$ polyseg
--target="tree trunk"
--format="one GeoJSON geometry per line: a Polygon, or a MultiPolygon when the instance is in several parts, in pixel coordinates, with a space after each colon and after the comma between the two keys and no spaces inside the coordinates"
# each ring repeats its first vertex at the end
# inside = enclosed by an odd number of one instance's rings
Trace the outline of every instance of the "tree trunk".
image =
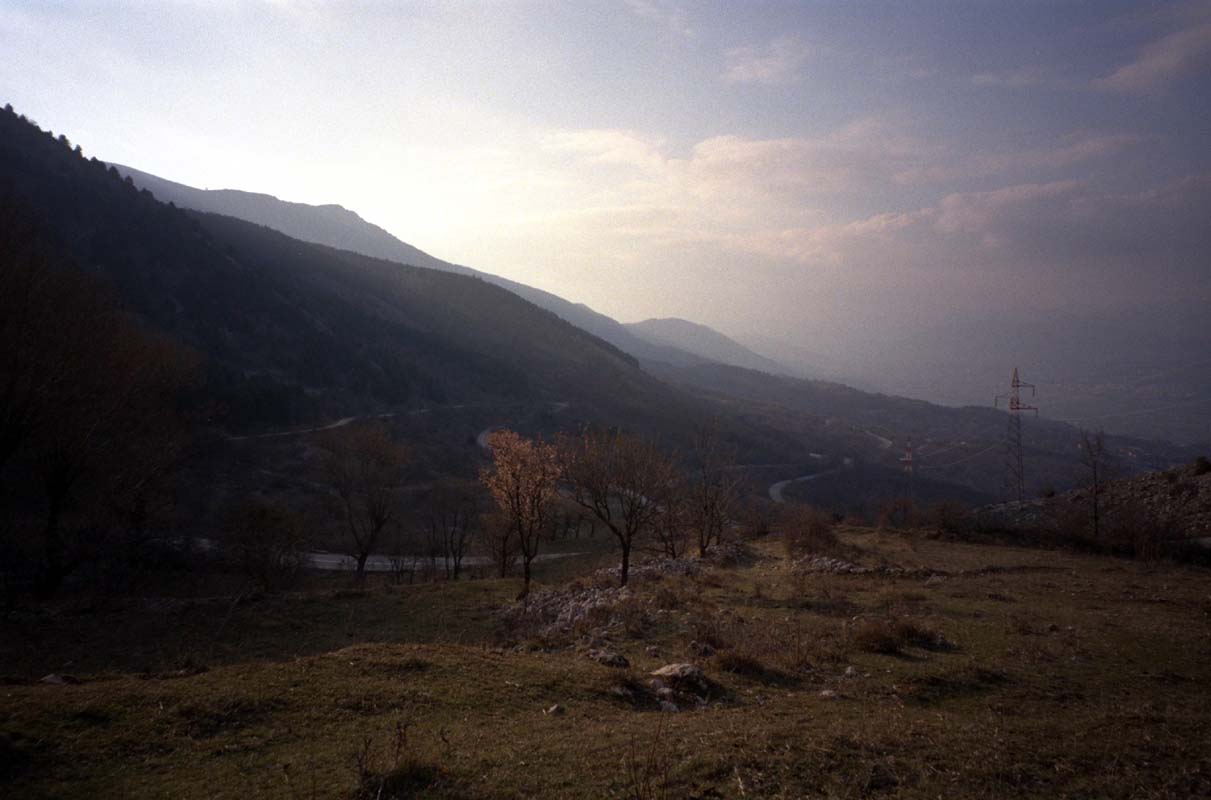
{"type": "Polygon", "coordinates": [[[357,556],[356,579],[359,583],[364,581],[365,566],[370,552],[362,552],[357,556]]]}
{"type": "Polygon", "coordinates": [[[48,508],[44,536],[44,570],[38,591],[45,598],[49,598],[57,592],[67,574],[65,547],[61,537],[60,522],[63,508],[71,482],[56,469],[47,479],[46,486],[48,508]]]}
{"type": "Polygon", "coordinates": [[[629,572],[629,565],[630,547],[629,543],[622,544],[622,554],[621,567],[620,586],[626,586],[628,582],[629,572]]]}

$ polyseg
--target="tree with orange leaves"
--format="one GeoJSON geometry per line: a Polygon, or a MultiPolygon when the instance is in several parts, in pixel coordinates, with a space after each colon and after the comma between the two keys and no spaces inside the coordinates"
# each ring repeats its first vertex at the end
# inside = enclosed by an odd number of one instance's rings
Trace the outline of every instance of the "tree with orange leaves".
{"type": "Polygon", "coordinates": [[[481,478],[514,534],[516,543],[522,554],[524,582],[521,597],[528,595],[531,581],[531,565],[538,552],[541,539],[548,526],[557,494],[557,483],[560,473],[555,447],[542,442],[528,439],[510,430],[499,430],[488,435],[488,445],[493,457],[493,465],[481,471],[481,478]]]}

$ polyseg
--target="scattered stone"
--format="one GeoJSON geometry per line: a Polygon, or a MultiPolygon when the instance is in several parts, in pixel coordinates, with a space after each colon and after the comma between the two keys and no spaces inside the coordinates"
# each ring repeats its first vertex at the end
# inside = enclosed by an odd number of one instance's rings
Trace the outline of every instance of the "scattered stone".
{"type": "MultiPolygon", "coordinates": [[[[659,580],[667,576],[691,576],[697,574],[699,570],[699,565],[697,561],[683,558],[661,558],[659,559],[650,559],[641,563],[630,565],[628,573],[628,579],[650,580],[659,580]]],[[[598,570],[591,576],[600,579],[617,580],[620,576],[620,566],[598,570]]]]}
{"type": "Polygon", "coordinates": [[[79,679],[69,675],[61,675],[52,673],[41,678],[39,682],[51,685],[56,685],[79,684],[79,679]]]}
{"type": "Polygon", "coordinates": [[[626,668],[630,666],[629,660],[617,652],[602,650],[590,650],[588,655],[592,659],[604,666],[616,668],[626,668]]]}
{"type": "Polygon", "coordinates": [[[716,651],[714,647],[709,644],[694,640],[689,643],[688,649],[689,653],[693,656],[704,659],[713,656],[716,651]]]}
{"type": "Polygon", "coordinates": [[[676,713],[679,711],[679,707],[674,703],[667,700],[662,700],[660,703],[660,710],[663,712],[672,713],[676,713]]]}
{"type": "Polygon", "coordinates": [[[819,697],[823,699],[830,700],[837,698],[837,694],[834,690],[828,689],[824,689],[819,692],[819,697]]]}
{"type": "Polygon", "coordinates": [[[658,647],[654,645],[650,645],[645,648],[645,653],[650,657],[657,657],[660,651],[658,647]]]}
{"type": "Polygon", "coordinates": [[[543,711],[544,715],[553,716],[562,716],[565,712],[565,708],[559,704],[555,704],[543,711]]]}
{"type": "MultiPolygon", "coordinates": [[[[1143,519],[1162,520],[1177,531],[1180,538],[1193,543],[1211,535],[1211,473],[1200,473],[1196,465],[1190,464],[1159,472],[1151,472],[1108,482],[1100,494],[1106,521],[1143,519]]],[[[1058,531],[1065,513],[1082,507],[1088,500],[1088,490],[1079,489],[1052,497],[997,504],[977,509],[974,513],[976,523],[987,528],[1014,531],[1058,531]]]]}
{"type": "Polygon", "coordinates": [[[742,542],[726,542],[716,545],[704,556],[700,560],[716,566],[725,567],[733,566],[751,561],[754,557],[752,549],[742,542]]]}
{"type": "Polygon", "coordinates": [[[854,666],[850,665],[845,669],[844,676],[847,678],[855,678],[858,676],[858,672],[854,666]]]}

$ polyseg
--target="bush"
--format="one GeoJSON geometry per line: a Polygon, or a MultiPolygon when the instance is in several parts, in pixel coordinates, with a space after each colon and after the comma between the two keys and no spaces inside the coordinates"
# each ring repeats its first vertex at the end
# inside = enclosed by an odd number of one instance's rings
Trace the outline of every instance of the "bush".
{"type": "Polygon", "coordinates": [[[898,529],[914,527],[920,525],[920,514],[914,501],[906,497],[899,497],[884,501],[880,506],[878,518],[878,527],[898,529]]]}
{"type": "Polygon", "coordinates": [[[853,630],[851,636],[853,643],[857,648],[866,652],[889,655],[899,653],[905,646],[913,646],[933,650],[950,650],[954,646],[936,632],[907,621],[885,618],[887,619],[865,619],[860,621],[853,630]]]}
{"type": "Polygon", "coordinates": [[[886,620],[868,620],[861,620],[852,631],[852,642],[860,650],[871,653],[882,654],[895,654],[900,651],[901,643],[892,625],[886,620]]]}
{"type": "Polygon", "coordinates": [[[1194,473],[1196,476],[1200,476],[1211,473],[1211,461],[1205,456],[1199,456],[1194,463],[1194,473]]]}
{"type": "Polygon", "coordinates": [[[962,504],[956,501],[943,501],[936,502],[931,508],[929,514],[931,525],[944,534],[958,535],[967,531],[971,524],[971,515],[968,509],[962,504]]]}
{"type": "Polygon", "coordinates": [[[428,797],[436,790],[440,790],[449,781],[444,771],[429,759],[421,755],[409,738],[411,723],[401,719],[396,725],[392,743],[381,752],[370,735],[363,738],[360,748],[351,754],[357,778],[355,788],[347,795],[353,800],[379,800],[386,798],[428,797]]]}
{"type": "Polygon", "coordinates": [[[719,653],[715,656],[715,662],[720,670],[748,677],[761,677],[768,672],[766,665],[758,658],[748,653],[735,650],[730,650],[719,653]]]}
{"type": "Polygon", "coordinates": [[[288,588],[296,581],[304,565],[302,524],[296,515],[279,505],[260,500],[249,500],[239,505],[229,512],[226,525],[227,541],[241,571],[256,582],[264,591],[274,591],[288,588]]]}
{"type": "Polygon", "coordinates": [[[1121,506],[1108,514],[1104,526],[1104,544],[1114,552],[1145,560],[1155,560],[1165,555],[1167,550],[1183,538],[1180,528],[1173,520],[1141,505],[1121,506]]]}
{"type": "Polygon", "coordinates": [[[780,516],[784,545],[788,557],[793,558],[806,554],[826,554],[835,553],[841,548],[841,544],[835,532],[835,522],[830,514],[812,508],[806,505],[793,504],[786,507],[780,516]]]}

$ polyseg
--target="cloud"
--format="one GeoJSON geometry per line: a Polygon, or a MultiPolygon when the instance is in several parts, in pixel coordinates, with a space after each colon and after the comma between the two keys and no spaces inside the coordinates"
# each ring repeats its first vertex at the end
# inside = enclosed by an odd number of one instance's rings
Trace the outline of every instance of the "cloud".
{"type": "Polygon", "coordinates": [[[785,36],[774,40],[764,48],[746,46],[729,49],[725,52],[726,66],[724,77],[725,82],[733,84],[751,84],[774,85],[791,83],[800,79],[800,71],[810,54],[806,45],[795,37],[785,36]]]}
{"type": "Polygon", "coordinates": [[[540,137],[540,145],[544,150],[581,157],[594,164],[609,164],[651,169],[657,169],[663,166],[666,160],[660,151],[663,141],[633,131],[612,129],[555,130],[540,137]]]}
{"type": "Polygon", "coordinates": [[[1103,158],[1120,153],[1143,142],[1145,137],[1132,134],[1087,134],[1069,138],[1067,143],[1054,147],[995,153],[977,153],[940,162],[912,167],[894,175],[895,182],[902,184],[923,184],[944,182],[968,178],[980,178],[1027,170],[1033,171],[1065,168],[1085,161],[1103,158]]]}
{"type": "Polygon", "coordinates": [[[695,35],[695,31],[689,24],[683,9],[675,5],[654,0],[625,0],[626,4],[635,15],[647,20],[651,21],[677,35],[686,38],[691,38],[695,35]]]}
{"type": "Polygon", "coordinates": [[[1054,78],[1047,70],[1040,66],[1026,66],[1015,70],[982,73],[972,76],[971,81],[974,85],[1007,88],[1022,88],[1054,83],[1054,78]]]}
{"type": "MultiPolygon", "coordinates": [[[[985,192],[955,193],[943,198],[934,216],[934,224],[937,230],[944,233],[966,233],[988,236],[1000,220],[1009,212],[1017,207],[1028,206],[1034,207],[1042,200],[1051,200],[1070,193],[1081,185],[1079,181],[1067,180],[1040,184],[1022,184],[985,192]]],[[[989,244],[996,240],[988,239],[989,244]]]]}
{"type": "Polygon", "coordinates": [[[1107,91],[1142,94],[1163,90],[1176,80],[1203,67],[1211,56],[1211,22],[1203,24],[1170,34],[1145,46],[1137,59],[1120,67],[1109,75],[1093,82],[1094,88],[1107,91]]]}

